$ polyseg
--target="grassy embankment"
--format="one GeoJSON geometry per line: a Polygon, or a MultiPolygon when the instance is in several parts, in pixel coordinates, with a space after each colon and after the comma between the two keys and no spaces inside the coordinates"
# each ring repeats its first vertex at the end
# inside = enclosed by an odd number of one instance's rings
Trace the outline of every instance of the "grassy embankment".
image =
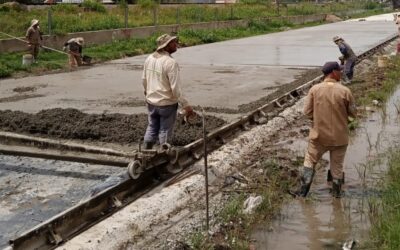
{"type": "Polygon", "coordinates": [[[400,246],[400,169],[400,150],[397,149],[389,153],[389,163],[388,161],[389,170],[385,179],[381,199],[373,201],[375,209],[371,212],[371,223],[372,225],[370,241],[365,246],[366,249],[397,250],[400,246]]]}
{"type": "MultiPolygon", "coordinates": [[[[187,23],[230,20],[263,18],[263,17],[295,15],[306,15],[318,13],[334,13],[352,10],[368,10],[381,9],[383,6],[373,2],[357,1],[338,3],[334,3],[314,4],[309,2],[305,2],[297,4],[281,5],[279,9],[270,1],[261,1],[252,4],[240,3],[232,5],[191,5],[168,6],[158,5],[146,0],[139,1],[139,5],[135,5],[129,6],[128,17],[128,27],[134,27],[154,25],[156,23],[160,25],[180,23],[182,24],[187,23]],[[156,14],[156,20],[153,18],[156,14]]],[[[32,19],[39,19],[42,32],[47,35],[49,26],[48,17],[48,11],[51,10],[52,16],[51,26],[52,34],[62,34],[85,31],[89,31],[121,28],[125,28],[125,7],[122,5],[109,9],[100,4],[93,1],[85,1],[82,6],[66,4],[58,4],[46,9],[33,9],[29,11],[18,11],[0,7],[0,26],[3,32],[16,36],[23,36],[32,19]]]]}
{"type": "MultiPolygon", "coordinates": [[[[382,195],[378,198],[370,200],[370,208],[371,232],[371,236],[369,241],[363,244],[365,249],[397,250],[400,246],[400,150],[396,146],[394,149],[388,152],[388,172],[381,182],[382,195]]],[[[384,102],[388,99],[393,92],[398,86],[400,82],[400,58],[396,57],[390,61],[389,67],[385,71],[385,78],[381,87],[377,89],[369,91],[367,98],[372,99],[378,98],[384,102]]]]}
{"type": "MultiPolygon", "coordinates": [[[[267,23],[257,20],[261,17],[268,16],[277,16],[276,8],[267,7],[259,4],[240,4],[232,6],[203,6],[193,5],[179,7],[179,23],[203,21],[243,19],[253,19],[248,28],[238,28],[196,31],[190,30],[182,30],[178,33],[182,46],[188,46],[262,34],[279,31],[286,27],[297,28],[303,27],[305,25],[295,25],[284,22],[272,21],[267,23]]],[[[106,18],[114,18],[119,15],[106,15],[116,11],[121,11],[120,7],[109,10],[103,9],[97,5],[91,8],[96,10],[96,6],[101,9],[94,12],[85,12],[83,16],[79,14],[82,8],[74,5],[55,5],[54,9],[52,26],[54,32],[59,33],[116,28],[121,27],[121,23],[114,25],[106,18]]],[[[21,66],[23,52],[1,54],[0,61],[0,78],[11,76],[42,72],[56,69],[67,70],[67,56],[54,52],[41,53],[39,57],[39,63],[29,66],[21,66]]],[[[93,57],[95,62],[100,62],[108,60],[148,53],[154,50],[156,34],[148,39],[140,39],[120,40],[108,44],[91,46],[84,49],[84,53],[93,57]]],[[[292,7],[289,5],[286,10],[288,15],[310,14],[331,11],[342,11],[352,6],[361,9],[367,9],[365,15],[383,11],[380,5],[365,3],[353,2],[346,4],[338,3],[330,5],[322,5],[317,8],[313,4],[306,3],[292,7]]],[[[26,13],[11,10],[2,12],[0,16],[0,23],[7,29],[4,31],[18,36],[22,34],[32,18],[41,17],[43,10],[36,9],[26,13]]],[[[130,16],[129,23],[130,27],[152,24],[154,22],[146,23],[144,16],[150,8],[136,6],[129,9],[134,13],[130,16]],[[133,19],[141,16],[144,19],[133,19]]],[[[165,17],[157,22],[161,24],[176,23],[176,8],[164,8],[159,8],[159,16],[165,17]]],[[[42,22],[42,30],[46,30],[46,22],[42,22]]],[[[283,8],[279,13],[283,14],[283,8]]],[[[315,23],[306,25],[317,25],[315,23]]]]}

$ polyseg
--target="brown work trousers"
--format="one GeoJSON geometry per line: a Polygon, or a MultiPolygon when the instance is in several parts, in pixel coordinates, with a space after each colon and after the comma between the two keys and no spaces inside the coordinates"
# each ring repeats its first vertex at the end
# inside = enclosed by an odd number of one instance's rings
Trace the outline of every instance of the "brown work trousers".
{"type": "Polygon", "coordinates": [[[80,66],[82,65],[82,61],[81,57],[79,53],[71,52],[70,50],[69,55],[69,64],[71,68],[76,68],[74,67],[80,66]]]}
{"type": "Polygon", "coordinates": [[[305,153],[304,166],[307,167],[314,168],[317,163],[325,152],[330,151],[330,169],[333,179],[343,179],[343,164],[346,152],[347,145],[339,146],[324,146],[313,140],[309,140],[308,147],[306,154],[305,153]]]}
{"type": "Polygon", "coordinates": [[[36,61],[37,59],[39,52],[40,45],[38,44],[31,44],[27,45],[29,46],[29,52],[33,57],[36,61]]]}

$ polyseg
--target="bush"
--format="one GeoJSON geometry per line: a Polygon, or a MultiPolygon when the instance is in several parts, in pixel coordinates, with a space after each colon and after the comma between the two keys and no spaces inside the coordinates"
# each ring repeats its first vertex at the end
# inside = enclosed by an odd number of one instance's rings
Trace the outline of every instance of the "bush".
{"type": "Polygon", "coordinates": [[[145,9],[149,8],[149,9],[153,8],[158,5],[158,1],[156,0],[138,0],[137,2],[140,7],[145,9]]]}
{"type": "Polygon", "coordinates": [[[365,3],[364,6],[365,9],[370,10],[376,9],[380,8],[380,4],[376,2],[369,1],[365,3]]]}
{"type": "Polygon", "coordinates": [[[103,4],[94,0],[86,0],[80,5],[84,8],[89,10],[98,12],[103,13],[107,12],[106,11],[106,9],[103,4]]]}
{"type": "Polygon", "coordinates": [[[8,77],[11,76],[11,71],[7,66],[0,63],[0,78],[8,77]]]}
{"type": "Polygon", "coordinates": [[[9,6],[5,5],[1,5],[0,8],[0,12],[9,12],[11,9],[9,6]]]}
{"type": "Polygon", "coordinates": [[[51,9],[58,12],[68,13],[69,14],[73,13],[77,13],[79,10],[78,6],[71,4],[62,3],[55,5],[51,6],[51,9]]]}

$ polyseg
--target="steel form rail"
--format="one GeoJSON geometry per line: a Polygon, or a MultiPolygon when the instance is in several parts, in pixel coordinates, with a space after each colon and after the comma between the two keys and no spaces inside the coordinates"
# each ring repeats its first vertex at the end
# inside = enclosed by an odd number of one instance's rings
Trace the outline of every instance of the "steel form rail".
{"type": "MultiPolygon", "coordinates": [[[[154,173],[156,168],[152,168],[144,172],[138,180],[126,179],[117,185],[106,189],[82,203],[78,204],[40,224],[16,238],[9,241],[14,250],[22,249],[52,249],[107,217],[136,199],[156,185],[151,179],[151,175],[154,173]]],[[[262,106],[233,122],[211,132],[206,136],[210,151],[224,144],[226,138],[233,135],[238,131],[246,130],[250,124],[262,124],[261,118],[268,119],[273,118],[278,112],[295,103],[300,97],[304,96],[311,87],[322,80],[323,76],[321,75],[262,106]]],[[[203,139],[199,139],[178,150],[178,155],[175,164],[182,169],[200,159],[203,154],[202,149],[203,143],[203,139]]],[[[397,38],[399,35],[394,35],[376,44],[366,51],[358,56],[357,63],[370,56],[383,47],[397,38]]],[[[170,159],[167,157],[157,157],[149,164],[156,167],[168,165],[170,159]]]]}

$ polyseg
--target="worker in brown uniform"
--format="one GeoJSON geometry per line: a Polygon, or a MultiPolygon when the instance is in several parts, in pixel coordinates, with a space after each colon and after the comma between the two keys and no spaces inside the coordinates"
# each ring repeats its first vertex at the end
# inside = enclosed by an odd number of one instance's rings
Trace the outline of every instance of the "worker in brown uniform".
{"type": "Polygon", "coordinates": [[[35,19],[34,18],[31,22],[31,26],[27,29],[26,35],[26,39],[27,39],[30,53],[33,57],[35,63],[36,62],[38,57],[39,51],[40,45],[41,47],[42,38],[39,26],[39,20],[35,19]]]}
{"type": "Polygon", "coordinates": [[[349,139],[348,126],[349,117],[354,118],[356,114],[356,108],[354,99],[351,91],[340,83],[341,73],[341,68],[337,62],[327,62],[323,67],[324,79],[322,83],[313,86],[310,90],[306,98],[304,109],[304,113],[308,118],[312,120],[313,124],[309,134],[309,139],[308,148],[305,157],[303,170],[301,175],[299,189],[290,192],[295,195],[305,197],[309,191],[315,171],[315,166],[325,152],[330,151],[330,173],[333,178],[332,183],[332,193],[334,197],[341,197],[341,187],[344,181],[343,166],[344,159],[349,139]]]}
{"type": "Polygon", "coordinates": [[[66,42],[65,41],[63,51],[67,50],[69,57],[69,64],[71,69],[78,67],[83,65],[82,58],[82,53],[84,41],[84,38],[80,37],[76,37],[78,38],[72,38],[66,42]]]}

